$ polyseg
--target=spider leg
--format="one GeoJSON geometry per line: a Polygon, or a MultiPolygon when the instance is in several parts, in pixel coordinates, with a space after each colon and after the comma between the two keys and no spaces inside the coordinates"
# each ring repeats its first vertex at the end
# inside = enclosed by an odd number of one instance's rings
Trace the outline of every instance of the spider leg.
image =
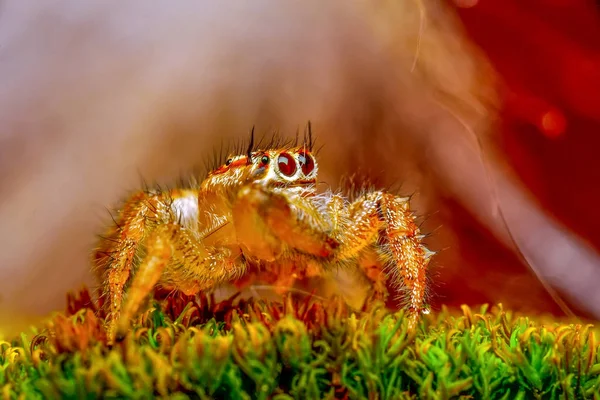
{"type": "Polygon", "coordinates": [[[147,253],[145,257],[137,269],[128,291],[116,329],[116,339],[120,340],[124,337],[133,318],[150,293],[157,284],[167,288],[177,289],[189,295],[210,289],[219,284],[239,278],[245,271],[245,262],[228,247],[205,247],[199,237],[189,230],[177,223],[169,223],[156,228],[149,236],[146,242],[147,253]]]}
{"type": "Polygon", "coordinates": [[[257,184],[253,184],[242,188],[239,192],[233,208],[233,218],[238,240],[246,252],[264,261],[273,261],[279,258],[287,249],[318,257],[329,257],[338,245],[337,241],[327,233],[330,229],[330,224],[322,211],[318,209],[316,204],[299,195],[285,191],[279,191],[257,184]]]}
{"type": "Polygon", "coordinates": [[[124,288],[129,278],[139,245],[153,226],[155,222],[165,211],[163,193],[152,194],[145,192],[138,192],[126,201],[107,237],[100,241],[99,245],[93,254],[92,261],[94,268],[100,276],[103,284],[103,293],[101,293],[107,313],[106,322],[109,338],[113,335],[112,328],[115,320],[119,318],[124,288]]]}
{"type": "Polygon", "coordinates": [[[104,307],[107,311],[106,320],[109,337],[113,336],[114,322],[119,318],[123,296],[124,288],[130,276],[140,245],[156,227],[159,223],[177,218],[196,221],[195,215],[182,215],[186,207],[181,206],[181,202],[197,201],[197,193],[192,190],[175,190],[167,192],[160,191],[152,192],[142,191],[135,194],[125,203],[107,236],[102,239],[92,256],[92,264],[103,283],[103,292],[100,297],[104,307]]]}
{"type": "Polygon", "coordinates": [[[149,238],[147,242],[147,254],[133,278],[132,283],[128,291],[125,303],[122,308],[122,312],[116,317],[109,321],[108,332],[108,337],[110,343],[113,339],[119,342],[123,340],[133,317],[141,305],[160,278],[165,268],[171,259],[173,251],[171,244],[167,241],[165,236],[160,231],[155,231],[149,238]]]}
{"type": "Polygon", "coordinates": [[[392,282],[396,288],[403,287],[408,303],[408,309],[411,320],[411,324],[414,328],[420,315],[429,311],[427,304],[427,267],[432,257],[435,253],[427,249],[422,242],[423,238],[415,221],[415,217],[409,207],[409,199],[388,194],[383,194],[380,204],[381,215],[386,224],[384,237],[387,241],[391,257],[394,262],[389,266],[392,282]]]}
{"type": "MultiPolygon", "coordinates": [[[[385,272],[378,264],[380,256],[374,243],[378,242],[379,232],[383,224],[378,212],[378,199],[365,196],[350,204],[343,196],[330,192],[326,198],[327,212],[331,221],[331,234],[340,244],[334,253],[326,268],[332,271],[336,266],[352,273],[352,269],[358,267],[359,279],[370,283],[372,299],[385,301],[388,295],[386,286],[387,276],[385,272]]],[[[349,300],[358,307],[367,299],[358,300],[363,294],[358,294],[358,298],[353,298],[349,300]]]]}
{"type": "MultiPolygon", "coordinates": [[[[365,194],[348,206],[345,211],[338,208],[338,213],[344,212],[347,220],[340,246],[336,249],[335,257],[338,262],[359,258],[371,244],[377,244],[386,264],[385,277],[391,280],[392,285],[397,289],[402,289],[406,296],[407,305],[411,327],[415,327],[420,314],[426,312],[427,280],[426,276],[427,266],[433,253],[424,247],[421,241],[422,237],[417,226],[414,221],[414,217],[409,207],[409,199],[400,197],[380,191],[374,191],[365,194]]],[[[365,272],[375,280],[375,285],[381,285],[380,280],[384,275],[365,272]]]]}

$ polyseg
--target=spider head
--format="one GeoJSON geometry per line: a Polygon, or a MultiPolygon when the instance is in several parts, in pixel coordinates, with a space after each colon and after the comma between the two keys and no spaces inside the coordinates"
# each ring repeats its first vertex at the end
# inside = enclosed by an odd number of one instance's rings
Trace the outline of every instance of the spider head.
{"type": "Polygon", "coordinates": [[[318,166],[313,154],[304,147],[258,151],[252,152],[247,155],[230,156],[224,164],[212,172],[204,183],[205,186],[226,188],[254,182],[262,183],[268,186],[285,188],[290,187],[307,187],[316,184],[318,166]]]}
{"type": "Polygon", "coordinates": [[[263,183],[270,186],[281,187],[303,187],[315,185],[316,181],[318,169],[316,161],[313,154],[304,147],[297,147],[297,148],[262,151],[254,152],[251,157],[249,180],[263,183]]]}

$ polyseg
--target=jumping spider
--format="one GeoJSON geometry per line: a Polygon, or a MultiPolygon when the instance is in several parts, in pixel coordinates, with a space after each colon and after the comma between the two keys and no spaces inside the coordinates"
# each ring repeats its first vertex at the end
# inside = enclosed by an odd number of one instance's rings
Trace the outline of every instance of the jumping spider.
{"type": "Polygon", "coordinates": [[[408,199],[381,191],[366,190],[353,201],[335,192],[318,194],[316,188],[318,166],[312,150],[310,130],[303,146],[291,145],[280,148],[254,149],[252,137],[246,154],[231,156],[223,165],[212,171],[202,183],[189,188],[141,191],[130,197],[119,211],[114,223],[93,254],[93,263],[102,283],[103,306],[106,312],[106,325],[109,342],[123,338],[133,317],[155,286],[191,295],[243,277],[251,264],[267,268],[276,264],[287,263],[300,270],[310,263],[319,265],[322,273],[339,268],[359,268],[359,261],[366,253],[377,254],[384,268],[372,284],[385,287],[386,279],[405,296],[407,312],[413,328],[420,314],[428,311],[426,304],[426,271],[428,262],[433,254],[422,245],[422,236],[410,210],[408,199]]]}

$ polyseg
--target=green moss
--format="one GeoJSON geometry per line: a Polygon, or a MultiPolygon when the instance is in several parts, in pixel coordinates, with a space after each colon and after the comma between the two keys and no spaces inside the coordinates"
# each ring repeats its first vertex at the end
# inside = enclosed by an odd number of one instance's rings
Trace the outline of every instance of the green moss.
{"type": "Polygon", "coordinates": [[[10,342],[0,342],[0,395],[7,399],[33,399],[152,398],[310,399],[333,398],[363,399],[436,399],[459,398],[505,399],[566,398],[571,399],[600,398],[600,359],[595,329],[589,325],[549,323],[515,316],[498,306],[488,310],[484,306],[476,314],[464,306],[461,313],[442,312],[424,317],[416,333],[408,332],[402,312],[391,313],[376,304],[368,312],[352,313],[340,303],[334,302],[325,306],[315,301],[274,303],[229,301],[217,303],[206,297],[169,297],[158,302],[138,319],[126,340],[113,348],[106,347],[102,321],[86,293],[77,298],[70,297],[67,314],[54,316],[44,329],[33,336],[22,335],[10,342]]]}

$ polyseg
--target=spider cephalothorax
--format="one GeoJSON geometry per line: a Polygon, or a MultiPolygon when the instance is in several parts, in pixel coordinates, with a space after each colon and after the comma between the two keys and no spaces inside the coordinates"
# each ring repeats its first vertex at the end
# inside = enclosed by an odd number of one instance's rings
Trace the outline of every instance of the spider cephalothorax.
{"type": "Polygon", "coordinates": [[[360,268],[360,259],[367,254],[377,254],[386,272],[373,282],[376,290],[383,290],[387,279],[404,297],[413,326],[420,313],[426,311],[426,268],[432,253],[421,244],[422,237],[410,211],[408,199],[377,190],[365,190],[352,202],[338,192],[316,193],[318,165],[311,151],[311,140],[303,146],[291,145],[278,148],[254,149],[252,140],[247,153],[230,156],[225,163],[212,171],[199,186],[140,192],[131,197],[120,210],[115,223],[94,253],[93,262],[101,278],[109,339],[122,337],[126,332],[129,321],[155,286],[194,294],[243,277],[249,270],[248,265],[292,265],[297,269],[316,264],[323,274],[338,268],[360,268]]]}

